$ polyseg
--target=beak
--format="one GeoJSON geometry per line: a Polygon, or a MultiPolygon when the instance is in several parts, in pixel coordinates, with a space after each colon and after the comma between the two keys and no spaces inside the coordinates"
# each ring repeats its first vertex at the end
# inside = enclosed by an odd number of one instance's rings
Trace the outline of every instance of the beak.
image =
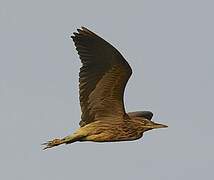
{"type": "Polygon", "coordinates": [[[151,126],[152,129],[163,128],[167,128],[169,126],[166,125],[155,123],[152,125],[151,126]]]}

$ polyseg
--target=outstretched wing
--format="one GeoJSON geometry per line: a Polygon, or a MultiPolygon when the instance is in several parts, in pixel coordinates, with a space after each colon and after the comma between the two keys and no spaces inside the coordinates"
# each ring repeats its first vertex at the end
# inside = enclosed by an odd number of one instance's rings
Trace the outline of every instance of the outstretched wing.
{"type": "Polygon", "coordinates": [[[82,63],[82,67],[80,68],[79,79],[79,84],[80,104],[82,112],[80,126],[83,126],[94,121],[99,118],[100,119],[110,119],[105,117],[123,116],[126,114],[125,111],[123,99],[124,91],[126,84],[132,73],[132,71],[129,65],[120,53],[111,45],[103,39],[83,26],[82,29],[77,29],[78,33],[74,33],[74,36],[71,36],[73,40],[77,50],[82,63]]]}

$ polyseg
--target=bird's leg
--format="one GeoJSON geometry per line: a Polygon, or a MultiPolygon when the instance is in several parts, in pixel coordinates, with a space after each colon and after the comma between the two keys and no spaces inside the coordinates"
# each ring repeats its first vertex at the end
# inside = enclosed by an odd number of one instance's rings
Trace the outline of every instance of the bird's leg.
{"type": "Polygon", "coordinates": [[[42,145],[46,145],[45,146],[43,149],[43,150],[57,146],[63,144],[69,144],[74,142],[77,141],[81,140],[82,137],[85,137],[76,133],[73,134],[69,135],[61,139],[54,139],[52,140],[42,144],[42,145]]]}

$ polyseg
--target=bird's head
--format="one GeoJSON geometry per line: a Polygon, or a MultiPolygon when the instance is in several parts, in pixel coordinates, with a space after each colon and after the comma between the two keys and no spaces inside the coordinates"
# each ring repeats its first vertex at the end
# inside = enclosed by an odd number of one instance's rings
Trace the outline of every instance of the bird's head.
{"type": "Polygon", "coordinates": [[[167,125],[156,123],[150,120],[146,119],[142,117],[135,117],[135,120],[137,120],[140,126],[144,132],[150,130],[160,128],[164,128],[168,127],[167,125]]]}

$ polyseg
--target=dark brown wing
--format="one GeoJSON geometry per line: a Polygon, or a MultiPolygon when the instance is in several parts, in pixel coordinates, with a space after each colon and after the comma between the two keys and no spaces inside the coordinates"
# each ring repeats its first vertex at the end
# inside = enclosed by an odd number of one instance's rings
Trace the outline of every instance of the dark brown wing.
{"type": "Polygon", "coordinates": [[[131,112],[127,113],[129,117],[132,117],[130,118],[135,117],[141,117],[145,118],[149,120],[151,120],[153,116],[153,113],[149,111],[134,111],[136,112],[131,112]]]}
{"type": "Polygon", "coordinates": [[[99,118],[100,119],[109,119],[104,117],[122,116],[125,115],[125,110],[124,106],[123,97],[125,87],[128,80],[131,75],[132,71],[129,65],[120,53],[111,45],[103,39],[87,29],[82,26],[82,29],[78,29],[78,33],[74,33],[74,36],[71,36],[74,42],[82,63],[82,67],[80,68],[79,79],[80,85],[79,83],[80,102],[82,113],[80,124],[80,126],[83,126],[94,121],[99,118]]]}

